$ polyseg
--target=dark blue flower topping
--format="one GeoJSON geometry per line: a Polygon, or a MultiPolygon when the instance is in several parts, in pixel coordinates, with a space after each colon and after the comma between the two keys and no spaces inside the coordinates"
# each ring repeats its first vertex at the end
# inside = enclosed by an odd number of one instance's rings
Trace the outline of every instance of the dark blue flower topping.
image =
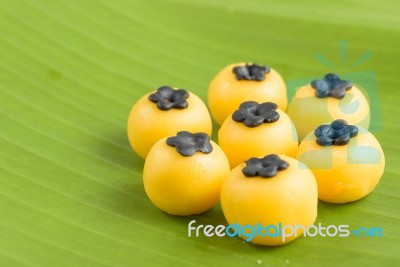
{"type": "Polygon", "coordinates": [[[245,162],[247,166],[242,170],[243,174],[247,177],[255,177],[259,176],[264,178],[268,178],[276,176],[278,172],[286,169],[290,166],[286,161],[280,159],[280,157],[275,154],[271,154],[261,158],[251,158],[245,162]]]}
{"type": "Polygon", "coordinates": [[[277,121],[280,117],[279,113],[275,111],[278,107],[275,103],[267,102],[260,104],[254,101],[246,101],[241,104],[238,110],[235,111],[232,115],[232,119],[237,122],[242,122],[248,127],[255,127],[260,125],[263,123],[271,123],[277,121]]]}
{"type": "Polygon", "coordinates": [[[358,128],[356,126],[350,125],[344,120],[338,119],[340,120],[336,120],[329,125],[322,125],[317,128],[314,133],[317,138],[316,142],[321,146],[326,146],[337,145],[339,146],[348,144],[351,138],[357,136],[358,132],[358,128]]]}
{"type": "Polygon", "coordinates": [[[173,108],[178,109],[183,109],[188,107],[188,102],[185,100],[189,97],[189,93],[185,90],[183,89],[179,89],[175,90],[172,88],[168,86],[163,86],[159,88],[158,88],[156,93],[149,95],[148,99],[153,102],[156,103],[158,108],[165,111],[173,108]]]}
{"type": "Polygon", "coordinates": [[[250,64],[250,65],[246,63],[244,66],[237,66],[233,68],[233,73],[235,73],[237,81],[238,80],[250,80],[261,81],[265,79],[265,74],[270,72],[270,68],[269,67],[256,64],[250,64]]]}
{"type": "Polygon", "coordinates": [[[338,75],[330,73],[330,74],[325,75],[323,79],[321,80],[314,80],[311,82],[311,86],[315,89],[316,89],[316,96],[319,98],[325,98],[329,96],[334,98],[341,99],[345,96],[347,90],[350,90],[353,86],[351,82],[345,80],[341,80],[338,75]]]}
{"type": "Polygon", "coordinates": [[[210,138],[207,134],[203,133],[197,133],[193,134],[189,132],[185,131],[181,131],[177,133],[177,136],[167,138],[166,143],[168,145],[176,148],[177,151],[183,156],[191,156],[195,154],[195,153],[199,151],[207,154],[212,152],[213,148],[210,142],[210,138]]]}

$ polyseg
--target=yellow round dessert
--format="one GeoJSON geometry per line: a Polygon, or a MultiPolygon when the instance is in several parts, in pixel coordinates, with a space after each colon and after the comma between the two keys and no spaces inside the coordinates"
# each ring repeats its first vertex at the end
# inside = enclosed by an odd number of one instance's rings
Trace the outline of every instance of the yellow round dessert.
{"type": "Polygon", "coordinates": [[[261,156],[267,154],[285,154],[289,156],[295,156],[297,152],[298,144],[297,134],[293,124],[288,116],[278,108],[276,104],[269,102],[259,104],[253,101],[248,101],[241,104],[238,110],[225,120],[218,133],[218,143],[228,157],[231,168],[233,168],[247,159],[254,156],[261,156]]]}
{"type": "Polygon", "coordinates": [[[129,141],[132,148],[139,156],[145,159],[150,149],[158,140],[175,134],[179,131],[185,130],[193,132],[204,132],[210,135],[212,131],[212,121],[210,115],[206,106],[199,97],[182,89],[175,90],[167,86],[162,86],[157,91],[148,94],[139,99],[133,107],[129,114],[127,129],[129,141]]]}
{"type": "Polygon", "coordinates": [[[173,137],[165,138],[157,142],[151,149],[145,161],[143,176],[144,187],[147,194],[154,205],[165,212],[174,215],[187,215],[198,214],[206,211],[215,205],[219,200],[220,191],[223,181],[229,174],[230,170],[228,161],[222,150],[212,141],[206,133],[199,133],[193,134],[183,131],[173,137]]]}
{"type": "Polygon", "coordinates": [[[302,163],[293,158],[283,155],[269,155],[261,159],[252,158],[234,168],[224,182],[221,191],[221,204],[224,215],[229,224],[237,224],[241,226],[262,226],[267,228],[248,239],[248,235],[240,235],[245,240],[256,244],[273,246],[285,244],[292,241],[302,235],[305,229],[313,224],[316,220],[318,199],[316,181],[311,171],[302,163]],[[276,232],[280,224],[282,228],[281,236],[276,232]],[[275,226],[271,230],[271,225],[275,226]],[[296,225],[305,227],[295,227],[296,225]]]}
{"type": "Polygon", "coordinates": [[[337,120],[329,125],[323,125],[317,128],[315,132],[309,133],[301,143],[299,147],[297,158],[308,166],[317,178],[319,199],[327,202],[336,203],[344,203],[359,200],[371,192],[377,185],[384,172],[385,160],[384,154],[380,145],[376,138],[368,131],[358,126],[347,125],[347,122],[343,120],[337,120]]]}
{"type": "Polygon", "coordinates": [[[320,125],[326,122],[341,118],[352,124],[358,125],[368,129],[370,121],[370,113],[369,104],[366,98],[363,94],[360,89],[348,81],[342,80],[335,74],[328,74],[321,80],[314,80],[310,84],[300,87],[291,101],[288,108],[288,114],[295,125],[298,133],[300,141],[310,132],[320,125]]]}
{"type": "Polygon", "coordinates": [[[284,81],[278,72],[271,68],[255,64],[248,64],[243,62],[229,65],[222,70],[214,77],[209,86],[208,93],[208,103],[212,116],[220,126],[226,118],[243,102],[248,101],[269,102],[273,102],[277,104],[281,110],[286,110],[287,106],[287,99],[286,86],[284,81]]]}

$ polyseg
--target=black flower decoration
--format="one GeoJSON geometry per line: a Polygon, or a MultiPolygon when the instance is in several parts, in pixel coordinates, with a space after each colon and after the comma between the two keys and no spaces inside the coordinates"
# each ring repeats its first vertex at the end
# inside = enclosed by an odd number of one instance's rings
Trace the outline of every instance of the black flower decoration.
{"type": "Polygon", "coordinates": [[[166,142],[168,146],[176,147],[176,150],[183,156],[191,156],[195,154],[195,153],[199,151],[207,154],[212,152],[213,148],[210,142],[210,138],[207,134],[203,133],[197,133],[193,134],[189,132],[185,131],[181,131],[177,133],[177,136],[167,138],[166,142]]]}
{"type": "Polygon", "coordinates": [[[183,109],[188,107],[188,102],[185,100],[189,97],[189,93],[185,90],[183,89],[179,89],[175,90],[172,88],[168,86],[163,86],[159,88],[158,88],[156,93],[149,95],[148,99],[153,102],[157,104],[157,107],[161,110],[169,110],[173,108],[178,109],[183,109]]]}
{"type": "Polygon", "coordinates": [[[246,101],[241,104],[238,110],[235,111],[232,115],[232,119],[237,122],[242,122],[248,127],[255,127],[260,125],[263,123],[271,123],[277,121],[280,117],[279,113],[275,111],[278,107],[275,103],[267,102],[260,104],[254,101],[246,101]]]}
{"type": "Polygon", "coordinates": [[[247,166],[242,170],[243,174],[247,177],[255,177],[259,176],[264,178],[268,178],[276,176],[279,171],[287,169],[290,165],[285,161],[280,159],[280,157],[275,154],[271,154],[261,158],[251,158],[245,162],[247,166]]]}
{"type": "Polygon", "coordinates": [[[243,66],[237,66],[233,68],[233,73],[235,73],[237,81],[238,80],[250,80],[261,81],[265,79],[265,74],[270,72],[270,68],[269,67],[256,64],[247,64],[247,63],[243,66]]]}
{"type": "Polygon", "coordinates": [[[336,120],[329,125],[322,125],[317,128],[314,133],[317,138],[316,142],[321,146],[326,146],[337,145],[339,146],[348,144],[351,138],[357,136],[358,132],[358,128],[356,126],[350,125],[344,120],[338,119],[340,120],[336,120]]]}
{"type": "Polygon", "coordinates": [[[352,84],[352,83],[346,80],[341,80],[338,75],[330,73],[330,74],[325,75],[323,79],[321,80],[314,80],[311,82],[311,86],[315,89],[316,89],[316,96],[319,98],[325,98],[329,96],[334,98],[341,99],[345,96],[346,91],[351,89],[353,85],[352,84]]]}

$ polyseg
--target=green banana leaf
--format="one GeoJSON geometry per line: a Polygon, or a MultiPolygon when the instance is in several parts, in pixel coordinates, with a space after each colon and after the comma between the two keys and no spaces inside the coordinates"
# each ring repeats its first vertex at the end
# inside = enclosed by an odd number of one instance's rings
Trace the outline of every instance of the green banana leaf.
{"type": "MultiPolygon", "coordinates": [[[[58,0],[0,0],[0,123],[1,166],[0,189],[0,266],[304,266],[394,266],[400,264],[399,205],[400,176],[399,111],[400,6],[398,1],[320,1],[204,0],[200,1],[58,0]],[[195,92],[206,102],[208,82],[226,64],[242,61],[257,62],[271,66],[282,74],[291,92],[304,81],[309,82],[309,77],[320,77],[329,72],[337,72],[350,77],[365,74],[363,79],[370,79],[374,106],[372,127],[385,152],[386,168],[380,183],[370,195],[354,203],[342,205],[319,203],[317,223],[328,225],[348,224],[354,229],[361,227],[381,227],[383,236],[317,237],[302,237],[287,245],[278,247],[262,247],[249,244],[238,238],[222,237],[188,237],[187,223],[194,219],[197,224],[226,224],[219,205],[202,215],[187,217],[169,216],[153,206],[145,194],[142,181],[143,161],[130,149],[126,134],[126,122],[131,107],[142,95],[166,84],[195,92]]],[[[218,129],[214,124],[214,136],[218,129]]]]}

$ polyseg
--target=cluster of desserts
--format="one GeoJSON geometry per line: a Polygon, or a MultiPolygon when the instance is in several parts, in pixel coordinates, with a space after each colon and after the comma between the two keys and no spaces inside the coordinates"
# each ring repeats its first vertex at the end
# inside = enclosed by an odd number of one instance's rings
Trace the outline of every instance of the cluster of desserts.
{"type": "MultiPolygon", "coordinates": [[[[183,216],[205,212],[220,201],[227,223],[271,225],[280,223],[288,225],[300,224],[306,227],[312,225],[316,220],[318,199],[333,203],[343,203],[355,201],[367,195],[375,188],[383,174],[385,161],[382,149],[378,141],[368,130],[370,119],[369,103],[361,90],[349,81],[341,80],[336,74],[327,74],[321,79],[299,88],[288,106],[288,102],[285,82],[277,71],[269,67],[256,64],[239,63],[230,65],[219,72],[209,85],[208,102],[212,117],[220,126],[218,133],[218,144],[211,140],[212,120],[207,107],[198,96],[186,90],[163,86],[143,97],[132,108],[128,121],[128,135],[130,143],[135,152],[145,159],[143,178],[146,193],[155,206],[168,213],[183,216]]],[[[252,239],[253,243],[265,245],[278,245],[289,242],[303,233],[300,227],[297,234],[284,242],[278,237],[262,236],[252,239]]]]}

